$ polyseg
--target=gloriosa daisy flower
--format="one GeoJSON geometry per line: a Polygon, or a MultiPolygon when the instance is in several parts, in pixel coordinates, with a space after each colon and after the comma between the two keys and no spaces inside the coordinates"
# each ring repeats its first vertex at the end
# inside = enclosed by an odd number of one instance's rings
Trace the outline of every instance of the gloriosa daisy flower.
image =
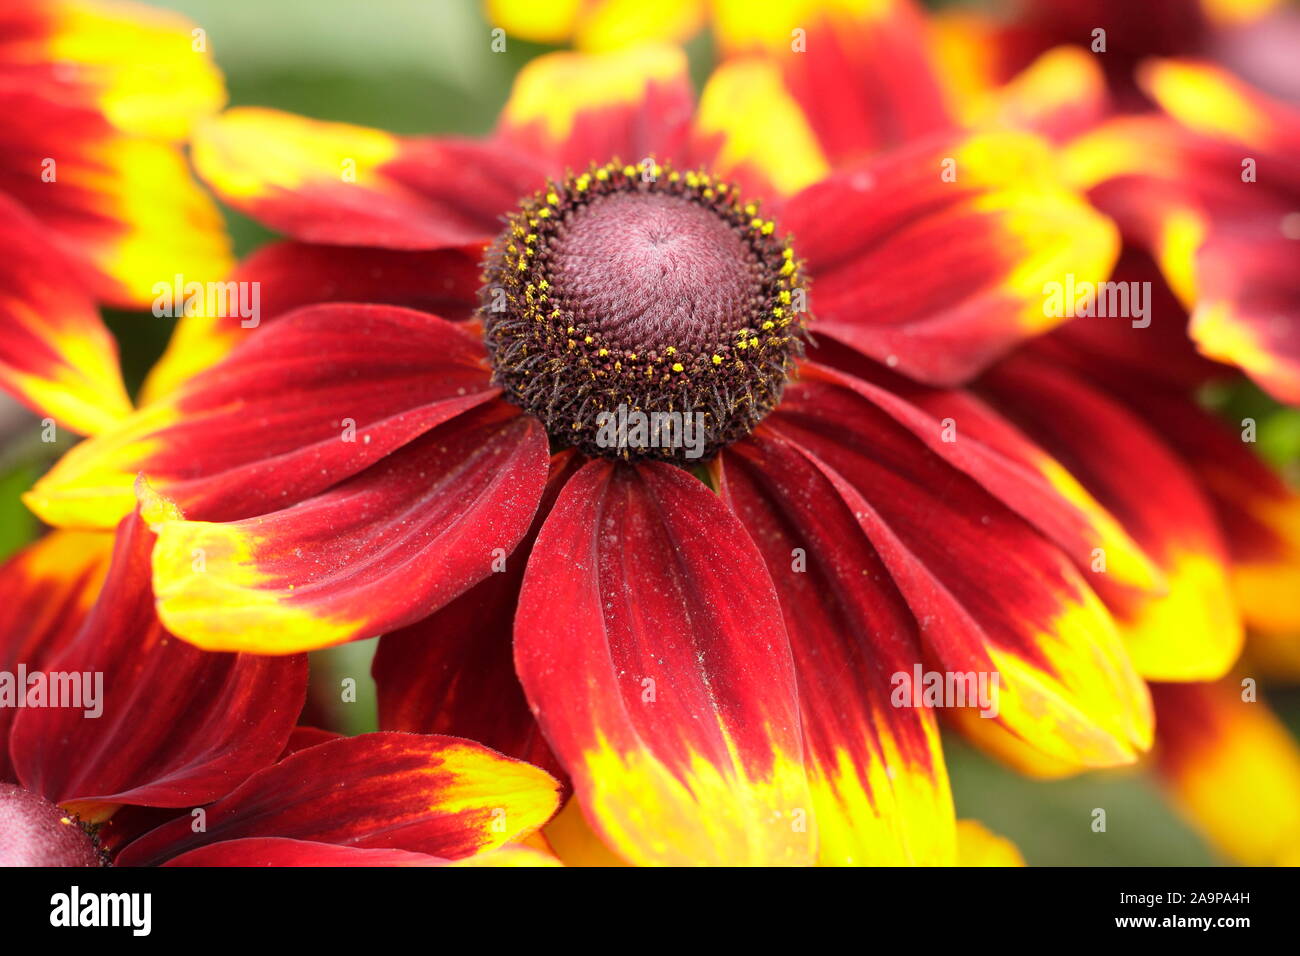
{"type": "MultiPolygon", "coordinates": [[[[974,69],[956,86],[933,63],[959,46],[903,3],[790,4],[749,19],[718,3],[718,44],[729,54],[694,104],[679,51],[649,46],[616,55],[549,54],[526,66],[489,141],[414,138],[242,108],[203,124],[193,146],[198,170],[228,203],[291,237],[251,255],[232,276],[266,290],[258,329],[213,316],[187,316],[147,389],[147,405],[70,453],[26,498],[53,525],[110,529],[120,520],[141,541],[134,476],[143,472],[163,496],[144,494],[157,611],[167,630],[208,651],[285,655],[383,633],[374,665],[383,729],[468,736],[571,782],[576,798],[547,831],[561,857],[653,863],[1017,862],[1015,849],[953,813],[933,707],[898,706],[894,678],[926,669],[999,678],[988,720],[969,708],[945,711],[963,731],[1009,762],[1038,775],[1131,763],[1152,741],[1151,681],[1215,681],[1229,670],[1243,642],[1229,566],[1248,621],[1282,631],[1291,617],[1270,601],[1300,569],[1287,528],[1298,499],[1189,398],[1192,388],[1219,373],[1190,353],[1173,295],[1154,334],[1170,354],[1153,372],[1148,341],[1046,313],[1044,287],[1106,279],[1121,250],[1117,230],[1065,182],[1068,177],[1125,228],[1117,276],[1154,277],[1173,260],[1157,243],[1143,253],[1144,221],[1088,160],[1130,155],[1137,137],[1090,148],[1113,104],[1099,68],[1079,51],[1050,50],[1003,86],[974,69]],[[790,50],[790,23],[800,24],[817,57],[790,50]]],[[[1160,758],[1189,807],[1203,808],[1206,772],[1177,747],[1176,725],[1205,685],[1155,688],[1172,735],[1160,758]]],[[[1259,859],[1285,857],[1291,845],[1237,830],[1223,842],[1259,859]]],[[[685,3],[654,6],[693,31],[699,10],[685,3]]],[[[265,842],[249,849],[279,861],[300,851],[265,842]]]]}
{"type": "Polygon", "coordinates": [[[1139,592],[1152,586],[1151,562],[1085,490],[1063,495],[1044,472],[1061,468],[976,401],[899,378],[955,384],[1053,321],[1040,307],[1043,282],[1067,274],[1104,277],[1117,245],[1110,225],[1055,180],[1049,147],[1027,133],[947,134],[832,172],[815,135],[769,65],[754,60],[717,73],[694,112],[680,52],[657,48],[619,57],[548,56],[525,69],[491,142],[413,139],[258,110],[234,110],[204,128],[194,147],[199,170],[226,200],[295,238],[254,255],[237,274],[277,292],[257,331],[210,319],[188,320],[177,339],[229,357],[177,389],[68,456],[27,499],[48,521],[104,526],[135,507],[128,477],[142,471],[186,516],[155,515],[154,585],[164,625],[203,648],[281,654],[386,633],[376,665],[386,726],[400,725],[421,700],[442,727],[565,771],[599,835],[631,862],[955,862],[957,833],[932,710],[891,705],[892,675],[919,667],[1000,674],[996,720],[1003,733],[1069,765],[1105,766],[1132,761],[1151,741],[1150,704],[1106,609],[1085,578],[1097,544],[1107,547],[1109,576],[1139,592]],[[622,403],[640,412],[701,412],[709,438],[702,483],[682,448],[642,455],[600,443],[597,415],[622,403]],[[871,380],[799,357],[805,332],[881,361],[871,380]],[[918,398],[964,403],[969,437],[952,443],[918,398]],[[431,306],[464,323],[397,306],[431,306]]]}

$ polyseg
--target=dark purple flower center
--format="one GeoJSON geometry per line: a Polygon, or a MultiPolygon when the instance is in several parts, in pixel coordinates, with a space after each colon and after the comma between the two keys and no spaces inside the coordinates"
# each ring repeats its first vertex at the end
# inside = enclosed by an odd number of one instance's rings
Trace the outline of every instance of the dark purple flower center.
{"type": "Polygon", "coordinates": [[[629,167],[611,164],[593,168],[524,200],[486,256],[480,311],[496,378],[508,398],[539,417],[558,444],[574,446],[591,455],[632,459],[647,457],[690,463],[744,436],[776,406],[805,341],[805,281],[787,241],[775,238],[775,224],[759,215],[757,205],[740,198],[735,187],[698,172],[679,172],[668,166],[629,167]]]}
{"type": "Polygon", "coordinates": [[[0,867],[100,866],[104,862],[95,840],[86,832],[75,818],[37,794],[12,784],[0,783],[0,867]]]}

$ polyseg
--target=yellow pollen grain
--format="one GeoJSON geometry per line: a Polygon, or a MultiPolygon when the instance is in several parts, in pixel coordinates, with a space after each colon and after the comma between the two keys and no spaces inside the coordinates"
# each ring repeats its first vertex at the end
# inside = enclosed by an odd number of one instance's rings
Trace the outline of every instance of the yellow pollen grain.
{"type": "Polygon", "coordinates": [[[680,363],[673,363],[672,370],[679,373],[684,371],[684,366],[680,363]]]}
{"type": "Polygon", "coordinates": [[[559,205],[559,196],[554,191],[548,192],[546,199],[549,205],[559,205]]]}

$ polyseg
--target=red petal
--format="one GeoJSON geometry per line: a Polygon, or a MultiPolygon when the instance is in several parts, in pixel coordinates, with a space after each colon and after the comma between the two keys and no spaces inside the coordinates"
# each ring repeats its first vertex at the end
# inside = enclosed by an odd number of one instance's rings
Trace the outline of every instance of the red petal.
{"type": "Polygon", "coordinates": [[[194,144],[194,162],[199,173],[226,202],[270,227],[301,241],[414,250],[447,248],[488,241],[501,231],[500,216],[544,183],[541,170],[526,154],[491,144],[452,139],[402,138],[377,130],[338,123],[325,123],[269,109],[245,107],[231,110],[198,128],[194,144]]]}
{"type": "Polygon", "coordinates": [[[154,537],[138,516],[132,514],[121,523],[111,566],[98,601],[75,640],[44,664],[45,674],[103,675],[92,687],[96,701],[83,700],[81,707],[49,707],[20,711],[10,736],[11,755],[20,783],[56,802],[87,807],[126,803],[166,807],[194,806],[219,797],[256,770],[270,763],[284,746],[305,698],[306,657],[271,658],[203,653],[169,636],[156,621],[149,583],[149,555],[154,537]]]}
{"type": "Polygon", "coordinates": [[[188,382],[181,390],[136,412],[112,432],[75,447],[30,491],[26,502],[49,522],[107,526],[132,508],[134,477],[144,471],[155,487],[195,517],[224,521],[259,514],[307,498],[362,470],[442,422],[493,397],[480,340],[462,328],[425,313],[383,306],[327,305],[297,311],[254,336],[224,362],[188,382]]]}
{"type": "Polygon", "coordinates": [[[545,485],[548,463],[546,436],[539,422],[501,401],[452,420],[335,488],[293,506],[258,517],[224,524],[170,519],[156,521],[159,538],[154,554],[154,582],[160,617],[175,634],[207,650],[248,650],[257,653],[290,653],[389,632],[425,617],[492,573],[494,559],[511,551],[527,530],[545,485]]]}
{"type": "Polygon", "coordinates": [[[675,47],[648,46],[608,54],[554,53],[535,58],[519,72],[499,123],[497,138],[523,154],[542,158],[552,176],[615,160],[636,164],[649,157],[682,161],[693,107],[685,54],[675,47]]]}
{"type": "Polygon", "coordinates": [[[944,103],[937,70],[929,55],[924,17],[911,0],[857,5],[788,5],[786,9],[766,9],[758,16],[747,3],[727,0],[719,5],[717,30],[720,47],[729,52],[762,52],[777,58],[784,71],[786,84],[807,115],[828,157],[836,166],[954,125],[944,103]]]}
{"type": "Polygon", "coordinates": [[[392,867],[483,866],[560,866],[559,862],[547,854],[523,846],[508,846],[457,861],[453,861],[426,854],[392,849],[370,849],[279,838],[249,838],[221,842],[189,851],[165,862],[163,866],[244,867],[248,866],[307,867],[364,867],[387,866],[392,867]]]}
{"type": "Polygon", "coordinates": [[[0,194],[0,385],[40,415],[48,415],[73,430],[87,434],[102,431],[132,410],[121,378],[115,341],[100,319],[94,299],[84,292],[84,272],[55,248],[48,233],[23,210],[0,194]]]}
{"type": "Polygon", "coordinates": [[[374,733],[331,741],[298,752],[248,778],[238,789],[205,809],[206,832],[193,832],[190,820],[184,818],[153,831],[126,847],[115,862],[128,866],[155,864],[197,848],[239,839],[275,837],[371,849],[402,850],[455,859],[492,849],[535,832],[558,809],[557,783],[543,771],[458,738],[387,733],[374,733]]]}
{"type": "Polygon", "coordinates": [[[1126,655],[1110,616],[1067,558],[1014,513],[851,390],[809,377],[787,388],[783,402],[764,425],[806,450],[837,488],[885,564],[919,622],[927,651],[944,672],[999,673],[997,722],[1057,759],[1087,767],[1132,762],[1151,737],[1149,700],[1126,655]]]}
{"type": "MultiPolygon", "coordinates": [[[[16,675],[19,664],[24,664],[30,673],[43,669],[47,661],[58,654],[78,633],[96,599],[109,564],[113,543],[113,535],[55,530],[18,553],[0,567],[0,671],[16,675]]],[[[0,707],[0,741],[7,742],[11,724],[20,711],[10,706],[0,707]]],[[[0,781],[13,778],[7,746],[0,746],[0,781]]]]}
{"type": "Polygon", "coordinates": [[[886,569],[834,487],[798,450],[765,429],[725,451],[720,471],[723,496],[759,546],[778,589],[798,675],[804,742],[819,840],[819,861],[824,865],[945,864],[956,858],[954,814],[933,711],[923,707],[896,707],[891,700],[894,674],[910,674],[923,655],[916,622],[886,569]]]}
{"type": "Polygon", "coordinates": [[[252,284],[245,287],[258,289],[257,325],[246,329],[242,323],[252,321],[228,307],[221,316],[204,315],[205,305],[182,317],[162,359],[150,372],[142,400],[160,397],[217,362],[258,329],[296,308],[325,302],[359,302],[415,308],[457,321],[469,318],[476,305],[481,251],[476,247],[429,251],[400,251],[372,248],[280,242],[263,246],[243,261],[231,275],[229,281],[252,284]]]}
{"type": "Polygon", "coordinates": [[[1244,637],[1230,589],[1226,551],[1212,507],[1200,489],[1196,477],[1139,417],[1059,366],[1021,355],[1002,364],[982,381],[1002,409],[1060,462],[1115,516],[1159,566],[1167,584],[1163,594],[1138,595],[1103,571],[1090,578],[1115,613],[1135,666],[1145,678],[1169,680],[1202,680],[1220,678],[1238,657],[1244,637]]]}
{"type": "Polygon", "coordinates": [[[1155,590],[1164,585],[1159,571],[1113,516],[1056,461],[1001,414],[969,390],[929,388],[891,374],[857,354],[831,343],[820,346],[814,356],[850,373],[842,376],[807,362],[803,373],[850,388],[917,436],[927,448],[970,477],[1064,550],[1082,568],[1090,567],[1095,547],[1104,547],[1108,556],[1108,572],[1118,581],[1137,590],[1155,590]]]}
{"type": "Polygon", "coordinates": [[[513,626],[525,567],[537,534],[566,481],[583,462],[571,451],[553,457],[547,486],[529,531],[507,558],[503,551],[491,575],[440,610],[411,626],[381,637],[371,669],[377,688],[379,729],[423,733],[444,733],[476,740],[507,755],[523,759],[559,776],[563,773],[540,732],[515,673],[513,655],[513,626]]]}
{"type": "Polygon", "coordinates": [[[808,863],[816,850],[803,771],[795,678],[779,605],[761,558],[738,521],[702,483],[673,466],[649,464],[630,467],[595,460],[571,478],[546,522],[530,557],[516,620],[516,664],[526,692],[553,750],[569,772],[588,818],[609,844],[634,863],[808,863]]]}
{"type": "Polygon", "coordinates": [[[165,861],[162,866],[249,867],[432,867],[447,865],[448,861],[436,856],[397,849],[371,849],[275,837],[227,840],[193,849],[165,861]]]}
{"type": "Polygon", "coordinates": [[[1041,140],[1021,133],[989,133],[930,140],[842,170],[791,198],[782,212],[781,225],[793,231],[795,252],[805,258],[812,285],[813,333],[831,337],[916,379],[945,386],[963,381],[1016,344],[1063,321],[1067,309],[1052,315],[1045,294],[1049,283],[1096,281],[1108,275],[1119,247],[1114,226],[1073,193],[1061,187],[1052,154],[1041,140]]]}

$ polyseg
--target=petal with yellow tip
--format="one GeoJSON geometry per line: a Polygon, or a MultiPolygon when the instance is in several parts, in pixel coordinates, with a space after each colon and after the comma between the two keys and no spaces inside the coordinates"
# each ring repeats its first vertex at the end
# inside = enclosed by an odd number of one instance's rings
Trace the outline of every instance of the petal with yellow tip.
{"type": "Polygon", "coordinates": [[[1157,710],[1156,768],[1178,809],[1226,856],[1249,866],[1300,864],[1300,744],[1264,702],[1247,696],[1239,679],[1232,678],[1213,684],[1160,684],[1152,687],[1157,710]]]}
{"type": "Polygon", "coordinates": [[[98,438],[75,446],[26,494],[25,502],[48,523],[63,526],[109,527],[134,507],[133,480],[141,471],[192,518],[226,520],[266,513],[321,491],[362,470],[434,426],[493,397],[481,342],[463,329],[430,314],[396,307],[334,304],[302,309],[259,330],[234,327],[247,341],[225,360],[185,383],[180,389],[141,409],[98,438]]]}
{"type": "Polygon", "coordinates": [[[95,301],[78,286],[77,277],[85,278],[84,271],[54,248],[47,233],[23,210],[0,195],[0,385],[39,415],[50,417],[74,431],[90,435],[105,430],[130,413],[131,404],[122,381],[116,343],[100,319],[95,301]]]}
{"type": "Polygon", "coordinates": [[[567,168],[575,172],[616,159],[639,167],[646,159],[672,159],[686,166],[685,150],[694,106],[684,53],[680,49],[664,46],[649,46],[617,53],[551,53],[531,61],[520,71],[498,124],[497,138],[522,152],[543,159],[552,175],[562,175],[567,168]]]}
{"type": "Polygon", "coordinates": [[[542,172],[526,155],[490,144],[458,139],[406,138],[362,126],[318,121],[271,109],[244,107],[230,110],[198,126],[193,145],[193,159],[198,173],[228,204],[292,238],[308,242],[415,250],[444,248],[488,241],[500,231],[500,216],[544,183],[542,172]]]}
{"type": "Polygon", "coordinates": [[[795,675],[776,593],[755,547],[739,522],[695,476],[661,463],[629,465],[592,460],[569,481],[543,526],[529,561],[515,623],[515,664],[532,707],[554,752],[569,773],[586,818],[607,845],[630,863],[656,865],[810,864],[816,855],[816,826],[803,768],[795,675]]]}
{"type": "MultiPolygon", "coordinates": [[[[194,832],[188,816],[159,827],[125,847],[115,861],[121,866],[153,865],[201,848],[215,855],[224,841],[277,839],[332,844],[364,850],[407,851],[455,861],[501,849],[535,833],[559,808],[559,784],[542,770],[502,756],[475,742],[452,737],[381,732],[334,739],[296,752],[248,778],[230,794],[206,808],[206,831],[194,832]]],[[[536,863],[539,851],[532,851],[527,857],[536,863]]],[[[276,850],[263,844],[261,852],[276,850]]]]}
{"type": "Polygon", "coordinates": [[[385,633],[422,619],[486,577],[527,531],[545,484],[548,460],[545,436],[537,420],[517,415],[515,407],[495,402],[451,420],[377,462],[370,469],[316,496],[258,517],[223,523],[166,518],[155,526],[159,538],[153,554],[153,576],[159,616],[172,633],[206,650],[246,651],[263,654],[289,654],[385,633]]]}
{"type": "Polygon", "coordinates": [[[1113,224],[1060,182],[1052,150],[1042,139],[1021,133],[986,133],[934,140],[892,152],[878,161],[843,168],[788,200],[779,225],[790,230],[811,281],[812,332],[830,337],[927,384],[950,385],[962,382],[1020,342],[1064,322],[1074,304],[1072,288],[1107,277],[1118,253],[1119,237],[1113,224]]]}

